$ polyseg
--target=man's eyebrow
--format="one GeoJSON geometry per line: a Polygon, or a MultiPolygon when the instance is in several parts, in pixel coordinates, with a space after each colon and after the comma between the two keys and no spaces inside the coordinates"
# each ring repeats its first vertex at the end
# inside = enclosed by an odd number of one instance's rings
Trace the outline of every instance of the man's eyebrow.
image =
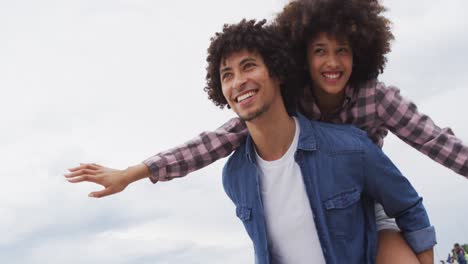
{"type": "Polygon", "coordinates": [[[225,67],[221,69],[220,72],[221,73],[231,70],[231,68],[229,67],[225,67]]]}
{"type": "MultiPolygon", "coordinates": [[[[244,59],[242,59],[239,63],[239,65],[242,65],[248,62],[256,62],[256,60],[254,58],[248,57],[244,59]]],[[[221,67],[220,73],[221,73],[231,70],[231,67],[227,67],[229,66],[222,68],[221,67]]]]}
{"type": "Polygon", "coordinates": [[[240,65],[242,65],[248,62],[255,62],[256,60],[254,58],[248,57],[242,60],[241,61],[239,64],[240,65]]]}

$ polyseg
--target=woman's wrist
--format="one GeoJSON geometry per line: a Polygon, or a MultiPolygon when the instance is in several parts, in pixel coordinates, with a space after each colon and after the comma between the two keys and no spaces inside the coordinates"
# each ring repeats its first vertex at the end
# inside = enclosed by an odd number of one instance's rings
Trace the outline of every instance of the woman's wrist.
{"type": "Polygon", "coordinates": [[[131,166],[124,170],[124,178],[127,180],[128,184],[132,183],[141,179],[149,177],[151,173],[147,166],[143,163],[133,166],[131,166]]]}

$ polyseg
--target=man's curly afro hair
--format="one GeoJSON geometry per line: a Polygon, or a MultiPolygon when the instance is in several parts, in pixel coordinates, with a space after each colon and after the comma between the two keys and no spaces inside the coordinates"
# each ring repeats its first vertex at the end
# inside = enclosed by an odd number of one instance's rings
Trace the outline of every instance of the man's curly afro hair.
{"type": "Polygon", "coordinates": [[[296,0],[290,2],[276,18],[274,24],[284,37],[290,40],[294,49],[297,62],[303,68],[307,68],[307,43],[321,33],[325,33],[340,40],[348,41],[352,49],[353,55],[353,70],[349,81],[351,85],[357,86],[369,80],[374,79],[384,70],[387,59],[386,54],[390,52],[390,41],[394,39],[390,29],[390,21],[381,14],[386,10],[377,0],[296,0]]]}
{"type": "Polygon", "coordinates": [[[209,99],[213,101],[215,105],[222,108],[228,104],[223,95],[222,91],[220,75],[220,66],[223,60],[232,54],[244,50],[259,54],[262,58],[268,70],[270,77],[277,78],[280,82],[281,93],[287,110],[290,114],[295,111],[298,91],[303,85],[298,77],[298,72],[296,64],[291,55],[290,46],[276,30],[276,29],[266,24],[266,20],[257,21],[243,19],[240,23],[229,25],[225,24],[222,32],[218,32],[211,39],[211,43],[208,49],[206,81],[207,85],[204,89],[208,94],[209,99]]]}

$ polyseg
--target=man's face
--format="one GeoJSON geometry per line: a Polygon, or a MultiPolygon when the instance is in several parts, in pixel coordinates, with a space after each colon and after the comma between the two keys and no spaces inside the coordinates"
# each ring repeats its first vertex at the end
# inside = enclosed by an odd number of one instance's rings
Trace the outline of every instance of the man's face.
{"type": "Polygon", "coordinates": [[[275,78],[271,78],[268,70],[262,58],[259,54],[243,50],[232,54],[222,59],[220,67],[220,77],[223,95],[231,108],[243,121],[251,121],[260,116],[269,110],[271,106],[279,101],[282,102],[279,81],[275,78]]]}

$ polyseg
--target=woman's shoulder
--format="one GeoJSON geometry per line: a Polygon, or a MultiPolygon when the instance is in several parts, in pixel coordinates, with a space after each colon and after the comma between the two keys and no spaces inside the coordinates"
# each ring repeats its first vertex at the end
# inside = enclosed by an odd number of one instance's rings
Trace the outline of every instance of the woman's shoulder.
{"type": "Polygon", "coordinates": [[[357,87],[356,92],[358,94],[358,98],[374,98],[377,104],[385,100],[393,100],[392,98],[399,96],[400,92],[399,88],[393,85],[387,85],[383,82],[376,79],[372,79],[362,84],[357,87]]]}

